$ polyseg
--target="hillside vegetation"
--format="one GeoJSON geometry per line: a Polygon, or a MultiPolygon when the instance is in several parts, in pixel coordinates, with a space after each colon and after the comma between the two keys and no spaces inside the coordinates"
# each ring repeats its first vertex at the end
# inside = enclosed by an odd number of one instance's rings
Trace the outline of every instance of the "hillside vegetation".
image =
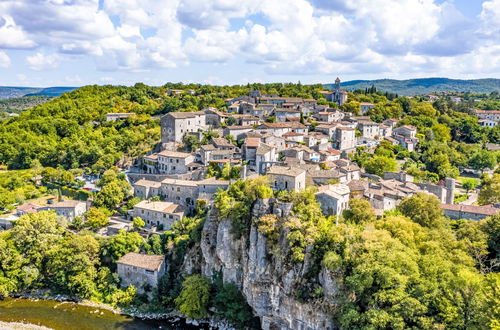
{"type": "MultiPolygon", "coordinates": [[[[413,95],[426,94],[436,92],[445,92],[449,91],[464,92],[483,93],[500,92],[500,79],[487,79],[465,80],[442,78],[423,78],[421,79],[397,80],[391,79],[369,80],[357,80],[342,82],[341,86],[346,89],[352,91],[358,89],[365,89],[374,86],[379,90],[395,93],[402,95],[413,95]]],[[[332,89],[333,83],[323,85],[327,88],[332,89]]]]}

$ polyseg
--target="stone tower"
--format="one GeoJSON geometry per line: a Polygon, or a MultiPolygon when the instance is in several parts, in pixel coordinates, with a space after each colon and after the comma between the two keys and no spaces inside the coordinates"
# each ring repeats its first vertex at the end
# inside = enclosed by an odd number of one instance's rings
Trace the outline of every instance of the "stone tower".
{"type": "Polygon", "coordinates": [[[455,179],[451,178],[445,178],[446,197],[446,203],[449,204],[453,204],[454,202],[454,197],[455,183],[455,179]]]}

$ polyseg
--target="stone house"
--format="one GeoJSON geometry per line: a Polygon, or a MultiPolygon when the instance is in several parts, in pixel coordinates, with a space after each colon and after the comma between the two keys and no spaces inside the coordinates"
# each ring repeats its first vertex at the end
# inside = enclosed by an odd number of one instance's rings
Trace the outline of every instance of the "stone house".
{"type": "Polygon", "coordinates": [[[338,125],[340,124],[336,123],[330,123],[328,124],[321,124],[316,126],[315,129],[316,132],[320,132],[327,136],[329,140],[330,139],[333,139],[338,125]]]}
{"type": "Polygon", "coordinates": [[[347,185],[343,184],[334,184],[332,185],[327,185],[319,187],[318,192],[315,194],[316,198],[320,204],[322,210],[325,215],[341,215],[343,211],[349,208],[350,189],[347,185]]]}
{"type": "Polygon", "coordinates": [[[334,111],[324,111],[316,113],[314,116],[318,121],[325,122],[333,122],[340,121],[344,116],[345,115],[341,112],[336,110],[334,111]]]}
{"type": "Polygon", "coordinates": [[[255,170],[257,173],[264,174],[267,168],[274,164],[278,162],[278,153],[275,147],[267,144],[261,143],[256,151],[255,158],[255,170]]]}
{"type": "Polygon", "coordinates": [[[144,292],[145,287],[146,285],[152,288],[156,288],[160,279],[165,273],[166,266],[165,257],[162,255],[149,255],[130,252],[121,257],[117,262],[117,272],[121,281],[120,283],[122,287],[128,287],[130,284],[137,288],[139,292],[144,292]]]}
{"type": "Polygon", "coordinates": [[[213,177],[199,181],[197,181],[199,194],[199,199],[204,199],[210,201],[219,189],[226,190],[228,189],[230,182],[226,180],[218,180],[213,177]]]}
{"type": "Polygon", "coordinates": [[[379,124],[371,121],[363,121],[358,124],[358,129],[361,133],[363,137],[367,138],[374,139],[377,137],[380,137],[380,131],[379,124]]]}
{"type": "Polygon", "coordinates": [[[164,230],[169,230],[174,222],[180,220],[184,216],[185,210],[183,206],[169,202],[144,200],[135,205],[133,209],[129,211],[130,217],[141,217],[145,222],[147,227],[153,227],[162,226],[164,230]]]}
{"type": "Polygon", "coordinates": [[[391,119],[387,119],[383,121],[383,124],[392,127],[390,128],[395,128],[397,124],[399,121],[398,119],[390,118],[391,119]]]}
{"type": "Polygon", "coordinates": [[[197,181],[184,180],[168,178],[161,182],[160,194],[165,201],[177,204],[190,209],[194,208],[199,194],[197,181]]]}
{"type": "Polygon", "coordinates": [[[17,207],[15,211],[15,215],[20,217],[21,216],[27,214],[37,213],[39,211],[40,207],[41,206],[31,203],[27,202],[17,207]]]}
{"type": "Polygon", "coordinates": [[[242,152],[243,158],[247,161],[250,166],[255,166],[256,158],[256,153],[257,149],[261,143],[261,142],[260,138],[257,138],[249,137],[247,138],[246,138],[242,146],[242,152]]]}
{"type": "Polygon", "coordinates": [[[161,131],[161,143],[174,142],[181,143],[185,134],[195,132],[201,132],[205,131],[209,128],[206,122],[206,114],[202,111],[195,112],[172,112],[162,116],[160,121],[161,131]]]}
{"type": "Polygon", "coordinates": [[[308,171],[306,176],[311,180],[313,185],[319,186],[327,184],[330,180],[338,180],[339,183],[347,183],[347,178],[346,174],[341,172],[337,169],[331,169],[327,170],[314,170],[308,171]]]}
{"type": "Polygon", "coordinates": [[[106,121],[112,121],[123,120],[133,115],[135,115],[135,113],[107,113],[106,116],[106,121]]]}
{"type": "Polygon", "coordinates": [[[39,211],[49,211],[53,210],[59,216],[65,217],[68,221],[72,221],[76,217],[84,215],[87,210],[87,203],[83,201],[75,200],[66,200],[59,202],[39,208],[39,211]]]}
{"type": "Polygon", "coordinates": [[[275,115],[278,121],[283,122],[284,122],[291,119],[300,119],[301,114],[301,110],[289,109],[279,109],[275,110],[275,115]]]}
{"type": "Polygon", "coordinates": [[[450,204],[441,204],[441,208],[442,208],[446,216],[455,219],[481,220],[487,217],[496,215],[500,212],[500,208],[495,207],[491,205],[478,206],[472,205],[450,204]]]}
{"type": "Polygon", "coordinates": [[[253,130],[253,126],[228,126],[224,128],[224,136],[230,135],[237,141],[241,139],[245,133],[249,132],[253,130]]]}
{"type": "Polygon", "coordinates": [[[142,199],[147,199],[151,198],[160,194],[160,190],[161,184],[160,182],[147,180],[143,179],[141,179],[136,182],[133,185],[134,192],[134,196],[138,197],[142,199]]]}
{"type": "Polygon", "coordinates": [[[274,165],[268,170],[266,174],[270,176],[273,190],[277,190],[300,191],[305,189],[306,183],[306,170],[296,167],[291,167],[274,165]]]}
{"type": "Polygon", "coordinates": [[[375,105],[371,103],[363,102],[361,102],[360,105],[360,112],[362,115],[366,114],[369,110],[375,107],[375,105]]]}
{"type": "Polygon", "coordinates": [[[337,127],[335,131],[335,143],[336,149],[340,150],[341,151],[350,151],[355,149],[356,145],[355,129],[354,128],[342,127],[337,127]]]}
{"type": "Polygon", "coordinates": [[[195,158],[194,154],[165,150],[158,154],[158,172],[161,174],[181,174],[189,172],[191,169],[190,164],[194,162],[195,158]]]}
{"type": "Polygon", "coordinates": [[[407,125],[406,125],[396,128],[393,129],[393,135],[400,135],[405,137],[409,139],[415,139],[417,130],[415,126],[407,125]]]}

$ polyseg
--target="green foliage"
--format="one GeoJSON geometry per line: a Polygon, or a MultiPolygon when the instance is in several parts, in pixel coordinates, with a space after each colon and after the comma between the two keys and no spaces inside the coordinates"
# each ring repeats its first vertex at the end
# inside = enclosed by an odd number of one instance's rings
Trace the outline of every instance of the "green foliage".
{"type": "Polygon", "coordinates": [[[343,215],[347,222],[360,225],[364,225],[368,223],[373,222],[376,218],[374,210],[368,201],[364,199],[358,198],[351,198],[349,204],[349,209],[344,211],[343,215]]]}
{"type": "Polygon", "coordinates": [[[89,227],[94,229],[101,228],[108,225],[109,223],[109,219],[108,215],[106,211],[95,207],[91,207],[85,214],[86,220],[85,225],[89,227]]]}
{"type": "Polygon", "coordinates": [[[181,313],[191,318],[198,319],[208,316],[208,305],[210,297],[210,280],[200,275],[193,275],[186,277],[182,285],[182,289],[179,296],[175,300],[176,306],[181,313]]]}
{"type": "Polygon", "coordinates": [[[101,248],[100,254],[103,261],[109,265],[111,265],[128,252],[132,252],[136,251],[141,246],[143,242],[143,238],[136,232],[127,232],[123,230],[120,230],[117,235],[113,236],[104,242],[101,248]]]}
{"type": "Polygon", "coordinates": [[[492,152],[485,150],[480,150],[472,155],[468,163],[471,168],[479,170],[483,170],[487,168],[490,169],[494,169],[497,164],[497,159],[496,155],[492,152]]]}
{"type": "Polygon", "coordinates": [[[495,173],[493,176],[485,176],[482,181],[481,189],[479,193],[478,202],[481,205],[485,205],[493,203],[500,202],[500,174],[495,173]]]}
{"type": "Polygon", "coordinates": [[[475,189],[477,187],[478,183],[478,182],[476,179],[472,178],[469,178],[462,180],[462,186],[467,192],[467,193],[471,190],[475,189]]]}
{"type": "MultiPolygon", "coordinates": [[[[132,301],[122,298],[118,299],[119,295],[123,295],[117,288],[117,280],[106,267],[102,267],[99,252],[101,247],[100,243],[91,232],[82,233],[75,235],[65,230],[65,224],[52,212],[43,211],[35,214],[22,215],[11,230],[3,233],[0,237],[0,295],[5,295],[11,292],[33,290],[43,288],[47,288],[56,293],[61,293],[84,299],[92,299],[114,304],[127,305],[132,301]]],[[[134,294],[129,289],[125,292],[130,296],[134,294]]]]}
{"type": "Polygon", "coordinates": [[[148,87],[153,93],[143,98],[133,96],[143,93],[147,93],[143,87],[86,86],[23,112],[17,117],[2,121],[0,125],[0,163],[8,164],[10,169],[28,169],[33,159],[38,159],[43,166],[55,167],[60,165],[67,169],[79,167],[83,165],[94,166],[96,171],[101,171],[110,167],[123,156],[139,156],[149,151],[159,138],[159,124],[146,114],[153,114],[159,105],[154,92],[158,88],[148,87]],[[115,122],[105,122],[105,114],[111,112],[136,112],[138,116],[115,122]]]}
{"type": "Polygon", "coordinates": [[[220,214],[221,218],[229,218],[232,220],[233,228],[233,232],[238,239],[248,231],[250,225],[251,211],[254,202],[259,198],[268,198],[272,192],[270,189],[268,179],[265,177],[258,177],[258,178],[247,180],[238,180],[232,184],[230,186],[227,190],[218,192],[215,198],[215,204],[220,214]]]}
{"type": "Polygon", "coordinates": [[[222,278],[219,274],[214,280],[214,286],[215,294],[212,298],[211,304],[216,310],[215,314],[227,320],[238,329],[258,328],[258,323],[253,316],[251,307],[249,306],[244,297],[236,285],[232,283],[223,283],[222,278]]]}
{"type": "Polygon", "coordinates": [[[415,222],[425,227],[434,228],[438,228],[443,226],[443,220],[444,214],[440,206],[440,201],[434,195],[423,193],[419,193],[413,196],[403,199],[403,200],[398,207],[402,214],[408,217],[415,222]]]}
{"type": "Polygon", "coordinates": [[[369,173],[384,177],[383,176],[384,172],[393,172],[397,170],[398,166],[394,158],[390,158],[385,156],[375,156],[364,163],[365,170],[369,173]]]}
{"type": "Polygon", "coordinates": [[[133,220],[133,227],[136,229],[144,228],[145,224],[144,220],[140,217],[134,217],[133,220]]]}
{"type": "Polygon", "coordinates": [[[37,187],[33,179],[35,175],[35,171],[31,170],[19,170],[17,171],[9,171],[0,173],[0,213],[4,210],[8,211],[13,209],[16,203],[22,204],[24,202],[29,199],[41,197],[47,193],[46,187],[37,187]]]}

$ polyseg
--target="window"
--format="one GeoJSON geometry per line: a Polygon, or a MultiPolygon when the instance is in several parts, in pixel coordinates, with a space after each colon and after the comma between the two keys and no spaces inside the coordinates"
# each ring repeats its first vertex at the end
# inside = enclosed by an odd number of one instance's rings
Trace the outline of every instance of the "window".
{"type": "Polygon", "coordinates": [[[154,275],[154,271],[150,270],[145,270],[145,273],[148,275],[154,275]]]}

